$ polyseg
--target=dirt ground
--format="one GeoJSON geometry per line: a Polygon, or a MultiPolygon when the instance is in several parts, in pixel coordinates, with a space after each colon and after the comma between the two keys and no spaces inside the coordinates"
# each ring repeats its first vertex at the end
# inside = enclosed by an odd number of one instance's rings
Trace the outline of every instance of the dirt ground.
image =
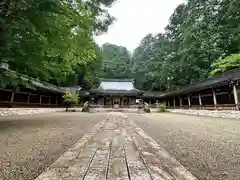
{"type": "Polygon", "coordinates": [[[76,113],[70,112],[69,113],[61,112],[57,113],[45,114],[30,116],[0,117],[0,180],[32,180],[43,171],[71,145],[81,138],[85,132],[91,131],[92,127],[107,116],[101,113],[91,114],[76,113]]]}
{"type": "Polygon", "coordinates": [[[221,119],[192,116],[173,114],[137,114],[129,113],[128,116],[149,135],[161,145],[173,156],[197,177],[202,180],[240,180],[240,121],[238,120],[221,119]]]}

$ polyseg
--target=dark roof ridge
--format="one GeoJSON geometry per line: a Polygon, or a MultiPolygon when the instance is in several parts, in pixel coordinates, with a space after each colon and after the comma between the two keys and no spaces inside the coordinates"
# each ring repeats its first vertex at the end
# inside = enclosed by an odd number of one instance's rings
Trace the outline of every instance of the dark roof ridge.
{"type": "MultiPolygon", "coordinates": [[[[6,73],[10,73],[10,75],[14,75],[20,77],[22,79],[30,82],[31,80],[32,84],[34,82],[38,83],[42,85],[45,85],[46,87],[47,88],[47,86],[55,89],[52,91],[57,91],[62,93],[66,92],[66,90],[58,86],[45,82],[39,80],[26,75],[20,73],[16,71],[8,69],[5,69],[4,72],[6,73]]],[[[48,89],[49,91],[50,89],[48,87],[48,89]]]]}
{"type": "Polygon", "coordinates": [[[120,79],[114,78],[100,78],[100,81],[103,82],[132,82],[135,80],[131,79],[122,79],[118,78],[120,79]]]}

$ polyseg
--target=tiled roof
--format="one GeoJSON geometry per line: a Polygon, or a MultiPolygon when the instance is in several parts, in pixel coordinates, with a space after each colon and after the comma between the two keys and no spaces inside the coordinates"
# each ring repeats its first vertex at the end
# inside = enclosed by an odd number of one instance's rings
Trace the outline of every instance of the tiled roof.
{"type": "Polygon", "coordinates": [[[159,97],[162,98],[171,96],[175,96],[182,95],[186,94],[203,90],[210,88],[212,88],[217,87],[222,85],[226,85],[230,82],[235,81],[240,81],[240,68],[238,68],[233,70],[225,72],[225,73],[213,76],[200,82],[196,82],[195,84],[191,84],[178,90],[161,94],[159,97]]]}
{"type": "Polygon", "coordinates": [[[127,79],[101,79],[101,82],[98,88],[96,89],[91,89],[91,92],[95,93],[106,94],[126,94],[124,95],[131,94],[137,94],[141,93],[141,91],[137,89],[135,89],[133,82],[133,80],[127,79]]]}
{"type": "Polygon", "coordinates": [[[120,81],[108,81],[104,80],[106,81],[102,81],[100,84],[98,89],[103,90],[123,90],[128,91],[135,90],[133,83],[134,82],[120,81]]]}
{"type": "Polygon", "coordinates": [[[144,93],[143,92],[143,97],[150,98],[158,97],[164,93],[160,91],[149,91],[144,93]]]}
{"type": "Polygon", "coordinates": [[[63,93],[67,92],[66,90],[60,87],[44,82],[41,81],[30,77],[22,74],[18,73],[15,71],[8,69],[3,69],[3,73],[7,76],[10,76],[19,78],[28,83],[28,86],[36,90],[37,89],[41,89],[47,91],[58,93],[64,94],[63,93]]]}

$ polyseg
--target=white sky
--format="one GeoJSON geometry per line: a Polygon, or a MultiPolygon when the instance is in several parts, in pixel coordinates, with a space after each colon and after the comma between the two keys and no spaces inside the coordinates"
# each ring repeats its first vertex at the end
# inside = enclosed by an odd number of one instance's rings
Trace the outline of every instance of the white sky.
{"type": "Polygon", "coordinates": [[[164,28],[168,25],[168,21],[174,10],[178,5],[186,1],[187,0],[118,0],[109,10],[110,14],[114,16],[116,20],[113,25],[110,26],[108,32],[102,35],[95,38],[97,43],[101,45],[107,42],[114,44],[123,46],[127,47],[127,49],[131,51],[135,49],[138,45],[143,37],[149,33],[155,33],[164,32],[164,28]]]}

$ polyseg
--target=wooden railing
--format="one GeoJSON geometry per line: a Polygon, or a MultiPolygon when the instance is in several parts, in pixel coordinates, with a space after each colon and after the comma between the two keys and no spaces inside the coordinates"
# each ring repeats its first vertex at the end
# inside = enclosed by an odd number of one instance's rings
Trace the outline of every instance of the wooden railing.
{"type": "Polygon", "coordinates": [[[195,109],[210,110],[237,110],[237,106],[240,107],[240,104],[237,105],[233,104],[217,104],[216,106],[214,105],[201,105],[203,106],[197,105],[185,106],[179,107],[181,106],[174,106],[176,107],[172,106],[168,107],[168,108],[175,109],[195,109]]]}

